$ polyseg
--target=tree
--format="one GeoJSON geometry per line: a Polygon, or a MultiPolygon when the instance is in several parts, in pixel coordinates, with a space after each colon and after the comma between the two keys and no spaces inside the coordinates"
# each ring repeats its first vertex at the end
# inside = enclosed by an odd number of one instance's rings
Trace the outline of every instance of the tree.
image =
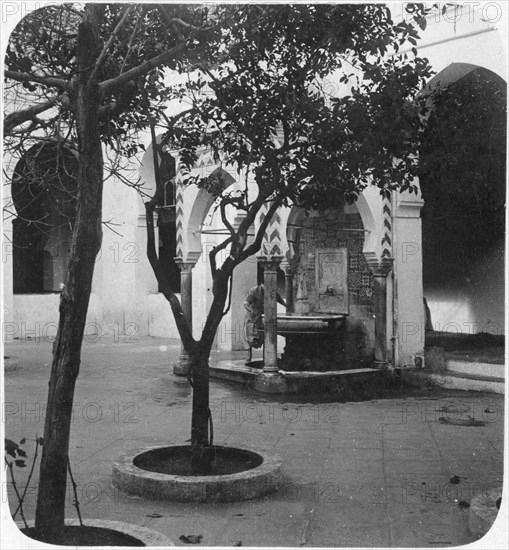
{"type": "Polygon", "coordinates": [[[225,33],[225,44],[229,44],[228,62],[214,69],[202,62],[194,79],[172,89],[173,98],[186,98],[193,106],[170,122],[159,150],[167,146],[178,149],[182,169],[187,172],[186,182],[204,188],[217,198],[222,221],[230,235],[210,252],[213,300],[200,338],[196,341],[183,321],[180,305],[157,258],[154,235],[154,211],[161,206],[162,186],[161,181],[153,199],[146,204],[149,259],[163,293],[171,305],[183,343],[192,363],[190,378],[193,388],[193,405],[191,439],[194,450],[193,461],[197,468],[209,468],[206,447],[211,444],[209,398],[208,360],[215,335],[225,311],[234,268],[259,250],[267,227],[278,207],[291,203],[309,209],[353,201],[367,185],[375,185],[385,194],[395,190],[415,190],[419,138],[426,106],[415,97],[431,73],[427,60],[419,58],[414,46],[418,37],[416,25],[425,28],[425,7],[418,5],[407,6],[407,20],[394,24],[388,7],[381,5],[251,5],[238,6],[235,20],[225,33]],[[223,193],[224,183],[216,172],[204,178],[190,175],[199,147],[212,150],[217,161],[235,168],[247,180],[251,175],[257,189],[223,193]],[[322,80],[331,75],[349,92],[345,95],[330,96],[322,80]],[[262,208],[268,208],[253,241],[248,245],[248,234],[262,208]],[[245,215],[238,228],[233,227],[227,214],[228,207],[243,211],[245,215]],[[218,252],[230,252],[221,265],[217,265],[218,252]],[[400,47],[409,45],[411,53],[398,54],[400,47]],[[213,93],[202,93],[206,85],[213,93]]]}
{"type": "Polygon", "coordinates": [[[164,68],[194,62],[210,48],[219,32],[218,22],[227,8],[186,5],[129,5],[92,3],[78,9],[72,5],[44,8],[25,18],[12,33],[6,55],[6,94],[9,111],[4,121],[5,139],[8,148],[21,152],[31,143],[40,142],[55,136],[72,145],[78,152],[76,212],[66,282],[61,295],[59,324],[54,349],[49,386],[36,513],[36,528],[41,538],[58,541],[64,527],[66,481],[70,427],[75,383],[79,372],[81,348],[90,294],[95,258],[101,246],[102,230],[102,194],[104,175],[103,144],[118,151],[119,142],[129,155],[138,151],[134,131],[149,124],[150,111],[139,112],[138,107],[142,99],[156,105],[165,100],[164,68]],[[212,10],[215,23],[209,26],[212,10]]]}
{"type": "Polygon", "coordinates": [[[67,279],[61,296],[59,325],[50,378],[36,520],[41,536],[57,535],[63,531],[65,491],[71,412],[95,257],[101,245],[101,200],[104,175],[103,146],[133,154],[139,149],[134,130],[155,124],[162,105],[169,98],[195,94],[208,78],[214,96],[194,98],[192,109],[169,121],[166,140],[181,148],[181,161],[190,169],[199,146],[211,147],[222,163],[234,165],[243,174],[253,173],[258,193],[221,194],[222,185],[215,177],[187,179],[219,197],[222,219],[231,234],[210,253],[213,282],[213,300],[201,338],[195,341],[176,297],[156,256],[152,215],[161,202],[162,188],[147,204],[148,254],[163,293],[170,303],[183,344],[192,359],[193,413],[191,433],[196,465],[205,462],[203,450],[210,444],[208,398],[208,360],[214,336],[223,316],[233,269],[260,248],[263,234],[277,208],[291,201],[306,208],[319,208],[331,196],[352,201],[371,182],[385,192],[391,189],[413,189],[416,168],[417,138],[423,108],[413,98],[429,74],[427,61],[416,57],[416,53],[397,55],[400,46],[417,43],[415,24],[425,27],[425,9],[422,5],[408,6],[409,20],[395,24],[384,5],[236,5],[232,6],[87,4],[82,11],[69,5],[47,8],[25,19],[12,35],[6,56],[8,95],[24,94],[21,105],[4,118],[8,146],[19,149],[32,139],[44,139],[46,132],[58,133],[76,145],[78,153],[77,208],[67,279]],[[165,66],[184,71],[199,68],[203,76],[182,87],[167,87],[163,80],[165,66]],[[321,80],[336,70],[341,84],[351,89],[349,96],[328,97],[321,80]],[[264,205],[269,207],[253,243],[248,244],[247,233],[264,205]],[[227,220],[227,207],[243,210],[246,216],[236,231],[227,220]],[[217,252],[229,248],[229,255],[221,266],[216,265],[217,252]]]}

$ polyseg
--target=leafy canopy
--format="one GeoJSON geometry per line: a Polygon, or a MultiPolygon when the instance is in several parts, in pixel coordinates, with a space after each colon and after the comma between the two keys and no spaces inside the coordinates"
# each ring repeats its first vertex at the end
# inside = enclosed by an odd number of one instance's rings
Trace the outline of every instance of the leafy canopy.
{"type": "MultiPolygon", "coordinates": [[[[167,102],[167,88],[164,81],[167,68],[190,66],[202,57],[212,53],[221,33],[221,23],[231,11],[230,7],[189,4],[102,4],[100,22],[96,27],[97,43],[104,46],[94,79],[98,83],[101,100],[101,138],[104,143],[129,155],[135,154],[140,148],[134,131],[149,125],[156,111],[167,102]]],[[[5,57],[6,101],[14,113],[6,118],[6,134],[12,135],[14,147],[22,139],[35,135],[39,138],[43,132],[67,134],[70,142],[76,137],[74,115],[77,68],[78,29],[84,18],[84,5],[65,4],[45,7],[26,16],[11,34],[5,57]],[[16,112],[21,107],[35,106],[33,112],[16,112]]]]}
{"type": "MultiPolygon", "coordinates": [[[[413,189],[417,166],[418,140],[426,107],[415,97],[431,73],[427,60],[417,57],[413,44],[418,36],[416,26],[425,27],[425,8],[418,5],[410,6],[408,20],[395,24],[387,7],[379,4],[303,5],[249,5],[239,5],[234,24],[225,31],[224,42],[230,44],[228,62],[215,70],[203,64],[197,77],[172,89],[173,97],[189,100],[193,106],[168,127],[166,140],[179,149],[182,163],[191,171],[199,148],[210,148],[222,163],[236,167],[240,174],[253,170],[260,195],[311,208],[330,206],[336,201],[352,201],[371,182],[386,191],[390,189],[413,189]],[[408,46],[406,53],[398,53],[402,46],[408,46]]],[[[223,191],[215,176],[203,177],[189,175],[187,181],[204,187],[217,196],[223,191]]],[[[239,208],[250,209],[246,191],[228,199],[239,208]]]]}

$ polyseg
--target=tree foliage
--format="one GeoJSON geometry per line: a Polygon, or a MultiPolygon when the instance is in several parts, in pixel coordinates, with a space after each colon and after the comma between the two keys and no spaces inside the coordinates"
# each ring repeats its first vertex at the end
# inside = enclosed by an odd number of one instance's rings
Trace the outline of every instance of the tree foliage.
{"type": "MultiPolygon", "coordinates": [[[[178,145],[183,163],[191,170],[198,147],[212,148],[220,162],[236,167],[239,173],[253,170],[259,190],[268,197],[282,197],[283,201],[311,208],[329,205],[333,196],[353,201],[370,182],[383,189],[414,189],[419,138],[425,106],[415,98],[431,73],[428,62],[411,52],[398,55],[397,50],[417,36],[414,19],[394,25],[386,5],[300,5],[240,6],[237,23],[228,30],[228,40],[235,45],[230,52],[229,62],[215,72],[202,67],[203,75],[174,91],[176,97],[188,96],[194,107],[168,130],[168,139],[178,145]],[[331,79],[334,94],[324,83],[324,79],[331,79]],[[339,94],[340,87],[348,93],[339,94]]],[[[194,178],[193,182],[216,194],[222,190],[214,179],[194,178]]],[[[413,16],[422,25],[423,8],[415,9],[413,16]]],[[[235,205],[250,208],[245,195],[235,205]]]]}
{"type": "MultiPolygon", "coordinates": [[[[113,148],[121,148],[124,154],[131,155],[140,150],[133,131],[147,126],[154,111],[167,101],[167,89],[164,81],[165,69],[187,66],[200,59],[218,38],[219,21],[229,11],[220,7],[183,4],[153,5],[149,4],[103,4],[100,22],[95,30],[97,43],[103,46],[94,76],[100,85],[98,91],[101,100],[100,131],[103,142],[113,148]]],[[[5,120],[5,130],[8,137],[13,132],[14,144],[23,136],[31,135],[37,130],[50,129],[75,138],[74,115],[73,111],[78,59],[78,28],[83,19],[83,6],[65,4],[60,6],[49,6],[34,12],[20,22],[11,35],[5,56],[7,94],[6,99],[9,105],[25,107],[8,114],[5,120]]]]}

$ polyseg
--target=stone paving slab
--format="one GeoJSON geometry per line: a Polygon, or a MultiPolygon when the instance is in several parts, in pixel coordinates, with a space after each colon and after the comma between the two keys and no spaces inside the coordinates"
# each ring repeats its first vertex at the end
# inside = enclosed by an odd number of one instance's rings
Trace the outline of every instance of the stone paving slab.
{"type": "MultiPolygon", "coordinates": [[[[146,338],[133,345],[103,341],[84,345],[83,362],[76,389],[75,412],[71,435],[70,454],[84,516],[130,522],[162,532],[180,546],[180,535],[203,534],[202,545],[228,547],[241,541],[243,546],[418,547],[449,547],[475,541],[468,529],[468,512],[458,506],[459,499],[469,500],[481,491],[503,483],[504,401],[502,396],[465,392],[409,390],[371,401],[319,403],[307,399],[291,397],[271,397],[217,381],[211,381],[211,400],[216,442],[277,452],[284,460],[285,483],[277,493],[258,500],[226,504],[186,504],[149,500],[124,494],[111,486],[112,462],[125,451],[148,444],[186,443],[190,436],[191,390],[186,380],[172,375],[172,365],[179,355],[179,342],[146,338]],[[440,417],[466,419],[468,415],[486,422],[481,426],[459,426],[440,422],[440,417]],[[462,476],[459,484],[450,483],[453,475],[462,476]]],[[[5,436],[17,441],[42,435],[52,343],[16,342],[7,345],[8,353],[20,357],[19,369],[5,374],[5,436]]],[[[34,518],[37,483],[36,475],[27,494],[26,517],[34,518]]],[[[67,515],[75,515],[69,489],[67,515]]],[[[32,440],[25,445],[29,456],[34,453],[32,440]]],[[[19,483],[26,479],[28,472],[19,470],[19,483]]],[[[215,354],[215,360],[223,360],[226,354],[215,354]]]]}

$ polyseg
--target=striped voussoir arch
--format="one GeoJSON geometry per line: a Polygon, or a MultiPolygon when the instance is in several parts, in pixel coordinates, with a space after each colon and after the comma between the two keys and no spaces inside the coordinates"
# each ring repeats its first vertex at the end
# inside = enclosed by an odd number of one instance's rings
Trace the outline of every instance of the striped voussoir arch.
{"type": "Polygon", "coordinates": [[[383,195],[382,202],[383,232],[383,236],[381,241],[382,249],[382,258],[388,258],[392,257],[392,212],[391,193],[387,196],[383,195]]]}
{"type": "MultiPolygon", "coordinates": [[[[272,217],[269,223],[264,236],[261,249],[259,254],[267,257],[278,256],[282,256],[281,229],[281,216],[278,209],[272,217]]],[[[262,208],[259,218],[259,222],[261,225],[267,214],[270,204],[265,204],[262,208]]]]}
{"type": "Polygon", "coordinates": [[[269,244],[272,257],[273,256],[282,256],[281,233],[281,217],[278,209],[274,214],[269,224],[267,231],[267,237],[269,244]]]}
{"type": "Polygon", "coordinates": [[[177,175],[175,184],[176,186],[175,200],[176,216],[176,257],[183,258],[184,256],[183,242],[184,238],[183,222],[184,214],[184,201],[183,197],[184,189],[180,169],[177,175]]]}

